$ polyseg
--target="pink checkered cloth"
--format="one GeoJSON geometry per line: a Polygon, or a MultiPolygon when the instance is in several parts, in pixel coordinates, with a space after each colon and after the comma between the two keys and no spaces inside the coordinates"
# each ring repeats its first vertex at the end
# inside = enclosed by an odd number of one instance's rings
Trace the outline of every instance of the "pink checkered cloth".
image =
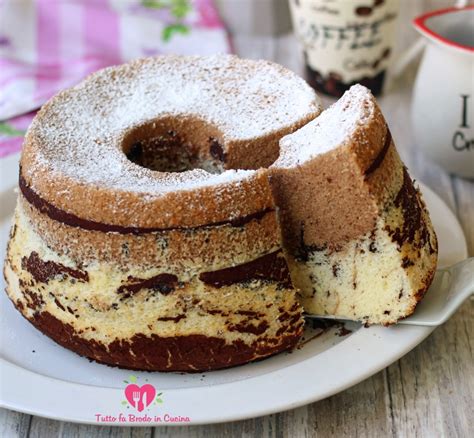
{"type": "Polygon", "coordinates": [[[93,71],[140,57],[169,53],[188,54],[230,53],[229,38],[211,0],[0,0],[0,158],[20,150],[24,133],[38,108],[59,90],[72,86],[93,71]]]}

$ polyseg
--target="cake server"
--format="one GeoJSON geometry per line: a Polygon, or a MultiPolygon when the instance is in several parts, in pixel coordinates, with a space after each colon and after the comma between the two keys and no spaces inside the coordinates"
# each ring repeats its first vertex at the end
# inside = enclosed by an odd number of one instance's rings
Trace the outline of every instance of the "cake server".
{"type": "MultiPolygon", "coordinates": [[[[401,320],[396,324],[432,326],[438,326],[446,322],[467,298],[474,293],[474,256],[449,267],[437,270],[435,277],[430,287],[422,301],[418,304],[414,314],[407,318],[401,320]]],[[[323,315],[305,314],[305,318],[313,318],[339,320],[343,320],[344,318],[323,315]]]]}

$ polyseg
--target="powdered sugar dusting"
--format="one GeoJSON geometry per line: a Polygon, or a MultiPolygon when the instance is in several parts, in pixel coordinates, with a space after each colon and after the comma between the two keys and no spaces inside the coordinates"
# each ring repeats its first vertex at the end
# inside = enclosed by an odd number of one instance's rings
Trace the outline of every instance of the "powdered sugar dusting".
{"type": "Polygon", "coordinates": [[[152,196],[176,190],[238,181],[249,177],[254,171],[229,170],[217,175],[198,169],[180,173],[162,173],[143,168],[129,161],[121,149],[121,140],[124,133],[134,127],[164,116],[194,115],[217,127],[223,134],[224,143],[235,140],[247,140],[274,132],[300,120],[318,109],[319,102],[314,92],[303,80],[281,66],[265,61],[245,61],[233,56],[216,55],[209,57],[188,57],[170,56],[145,59],[99,71],[75,87],[61,93],[44,106],[30,128],[26,139],[35,143],[33,166],[23,170],[31,175],[39,169],[47,169],[52,178],[58,173],[83,183],[98,185],[119,190],[143,193],[152,196]]]}
{"type": "Polygon", "coordinates": [[[291,167],[302,163],[318,155],[334,149],[342,145],[350,139],[358,128],[367,123],[374,114],[375,104],[374,98],[370,91],[364,86],[358,84],[351,87],[340,100],[324,111],[315,119],[294,133],[283,137],[280,141],[280,156],[273,166],[282,167],[291,167]]]}

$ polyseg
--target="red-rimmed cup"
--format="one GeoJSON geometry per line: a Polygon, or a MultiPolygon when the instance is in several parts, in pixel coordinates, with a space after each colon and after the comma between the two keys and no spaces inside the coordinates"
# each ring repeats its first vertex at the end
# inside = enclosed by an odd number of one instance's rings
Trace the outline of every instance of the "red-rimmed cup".
{"type": "Polygon", "coordinates": [[[461,54],[474,54],[474,5],[470,5],[463,8],[452,7],[429,12],[418,17],[413,20],[414,27],[424,36],[429,39],[432,43],[437,44],[444,48],[452,49],[461,54]]]}
{"type": "Polygon", "coordinates": [[[412,119],[416,142],[429,158],[438,163],[448,171],[463,177],[474,178],[474,5],[461,8],[450,8],[433,11],[416,18],[413,22],[414,26],[426,40],[426,46],[415,83],[412,108],[412,119]]]}

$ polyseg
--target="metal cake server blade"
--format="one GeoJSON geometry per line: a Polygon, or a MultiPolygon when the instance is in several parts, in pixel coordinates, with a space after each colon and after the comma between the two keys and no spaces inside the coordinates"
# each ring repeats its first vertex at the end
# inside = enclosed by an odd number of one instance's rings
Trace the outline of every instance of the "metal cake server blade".
{"type": "MultiPolygon", "coordinates": [[[[437,270],[433,281],[423,300],[419,303],[413,315],[405,319],[398,321],[397,324],[430,326],[438,326],[446,322],[459,307],[470,295],[474,294],[474,256],[449,267],[437,270]]],[[[304,314],[308,318],[313,318],[339,320],[345,320],[342,318],[324,315],[304,314]]]]}

